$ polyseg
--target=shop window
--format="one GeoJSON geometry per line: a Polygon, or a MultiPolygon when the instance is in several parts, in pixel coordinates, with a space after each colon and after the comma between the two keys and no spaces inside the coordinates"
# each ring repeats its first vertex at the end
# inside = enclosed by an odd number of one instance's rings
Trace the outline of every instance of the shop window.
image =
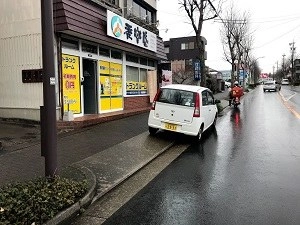
{"type": "Polygon", "coordinates": [[[153,20],[153,18],[152,14],[154,14],[152,12],[147,10],[147,20],[145,20],[149,23],[155,22],[153,20]]]}
{"type": "Polygon", "coordinates": [[[138,63],[139,62],[139,58],[135,56],[127,54],[126,57],[126,61],[131,62],[138,63]]]}
{"type": "Polygon", "coordinates": [[[99,48],[99,55],[103,56],[110,57],[110,50],[106,48],[100,47],[99,48]]]}
{"type": "Polygon", "coordinates": [[[133,15],[137,17],[140,17],[140,7],[137,3],[133,2],[133,15]]]}
{"type": "Polygon", "coordinates": [[[146,9],[145,9],[141,7],[140,10],[140,15],[142,20],[145,21],[147,20],[147,13],[146,9]]]}
{"type": "Polygon", "coordinates": [[[87,52],[97,54],[97,46],[85,43],[82,43],[82,50],[83,52],[87,52]]]}
{"type": "Polygon", "coordinates": [[[147,94],[147,70],[145,69],[140,69],[140,78],[139,76],[140,82],[140,94],[147,94]]]}
{"type": "Polygon", "coordinates": [[[148,62],[146,58],[140,58],[140,64],[142,65],[146,65],[147,67],[148,62]]]}
{"type": "Polygon", "coordinates": [[[122,53],[120,51],[112,50],[111,51],[111,58],[118,59],[122,59],[122,53]]]}
{"type": "Polygon", "coordinates": [[[154,60],[148,60],[148,66],[155,67],[155,63],[154,60]]]}
{"type": "Polygon", "coordinates": [[[140,94],[139,81],[139,69],[135,67],[127,66],[126,67],[126,94],[129,95],[136,95],[140,94]]]}
{"type": "Polygon", "coordinates": [[[43,82],[42,73],[42,69],[34,69],[30,70],[22,70],[22,82],[25,83],[34,83],[43,82]]]}
{"type": "Polygon", "coordinates": [[[79,50],[79,42],[75,40],[65,39],[67,38],[61,38],[61,44],[63,48],[73,49],[75,50],[79,50]]]}
{"type": "Polygon", "coordinates": [[[143,95],[148,93],[147,82],[147,69],[140,68],[129,66],[127,66],[126,69],[126,94],[129,95],[143,95]]]}
{"type": "Polygon", "coordinates": [[[135,81],[138,82],[139,80],[139,73],[138,69],[139,68],[128,66],[126,68],[126,74],[127,80],[131,81],[135,81]]]}

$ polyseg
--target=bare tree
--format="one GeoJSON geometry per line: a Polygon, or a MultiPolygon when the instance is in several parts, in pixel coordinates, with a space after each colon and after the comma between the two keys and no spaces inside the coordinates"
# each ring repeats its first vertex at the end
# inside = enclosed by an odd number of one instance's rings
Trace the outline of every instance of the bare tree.
{"type": "Polygon", "coordinates": [[[224,59],[231,64],[232,69],[231,80],[232,82],[239,79],[239,71],[242,60],[245,65],[248,58],[250,49],[251,51],[251,46],[253,41],[251,36],[249,34],[249,14],[246,12],[240,14],[232,5],[226,13],[224,18],[220,17],[223,26],[222,26],[220,30],[221,40],[223,45],[224,59]]]}
{"type": "Polygon", "coordinates": [[[184,69],[180,69],[176,71],[173,71],[173,83],[178,84],[193,84],[195,83],[193,77],[193,71],[184,69]]]}
{"type": "Polygon", "coordinates": [[[179,5],[185,10],[190,21],[196,36],[196,45],[199,50],[199,58],[201,65],[201,81],[200,85],[202,86],[206,86],[205,62],[204,55],[204,44],[201,38],[201,34],[203,25],[203,22],[209,20],[213,19],[217,17],[220,11],[223,0],[179,0],[179,5]]]}

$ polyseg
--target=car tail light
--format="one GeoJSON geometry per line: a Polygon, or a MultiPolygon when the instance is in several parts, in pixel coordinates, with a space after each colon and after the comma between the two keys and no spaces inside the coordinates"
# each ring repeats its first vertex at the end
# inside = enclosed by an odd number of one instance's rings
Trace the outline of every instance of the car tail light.
{"type": "Polygon", "coordinates": [[[158,99],[161,93],[161,90],[159,89],[155,96],[151,106],[151,110],[155,110],[156,102],[158,99]]]}
{"type": "Polygon", "coordinates": [[[200,117],[200,98],[199,93],[195,93],[195,99],[194,97],[195,101],[195,106],[194,110],[193,117],[200,117]]]}

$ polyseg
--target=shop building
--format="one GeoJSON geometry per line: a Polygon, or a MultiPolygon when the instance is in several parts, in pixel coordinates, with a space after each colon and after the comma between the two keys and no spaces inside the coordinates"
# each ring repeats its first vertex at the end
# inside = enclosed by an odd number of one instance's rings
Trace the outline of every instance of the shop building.
{"type": "MultiPolygon", "coordinates": [[[[157,69],[160,62],[167,59],[164,50],[163,42],[156,27],[156,0],[137,1],[133,0],[53,0],[53,10],[55,37],[55,78],[57,114],[57,119],[63,119],[66,112],[72,112],[74,118],[92,114],[101,114],[129,109],[148,107],[150,103],[150,91],[156,91],[157,85],[157,69]]],[[[0,118],[16,118],[40,121],[40,108],[43,104],[42,77],[41,11],[40,0],[2,0],[0,4],[0,44],[1,48],[0,59],[0,97],[0,118]]]]}

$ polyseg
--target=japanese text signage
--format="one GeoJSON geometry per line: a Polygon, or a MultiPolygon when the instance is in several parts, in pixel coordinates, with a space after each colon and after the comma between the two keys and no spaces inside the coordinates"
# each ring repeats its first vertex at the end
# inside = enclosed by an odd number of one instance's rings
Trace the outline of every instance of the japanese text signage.
{"type": "Polygon", "coordinates": [[[80,87],[80,80],[79,73],[80,75],[79,66],[79,57],[70,55],[62,54],[62,83],[64,100],[64,112],[68,111],[72,111],[74,114],[79,113],[81,113],[81,108],[80,87]]]}
{"type": "Polygon", "coordinates": [[[157,39],[155,34],[132,22],[108,10],[107,13],[107,35],[134,45],[156,52],[156,43],[157,39]]]}
{"type": "Polygon", "coordinates": [[[129,95],[136,95],[147,94],[147,83],[145,82],[128,81],[127,81],[126,84],[126,94],[129,95]]]}
{"type": "Polygon", "coordinates": [[[201,78],[201,65],[199,60],[195,60],[197,61],[194,61],[194,79],[196,80],[200,80],[201,78]]]}

